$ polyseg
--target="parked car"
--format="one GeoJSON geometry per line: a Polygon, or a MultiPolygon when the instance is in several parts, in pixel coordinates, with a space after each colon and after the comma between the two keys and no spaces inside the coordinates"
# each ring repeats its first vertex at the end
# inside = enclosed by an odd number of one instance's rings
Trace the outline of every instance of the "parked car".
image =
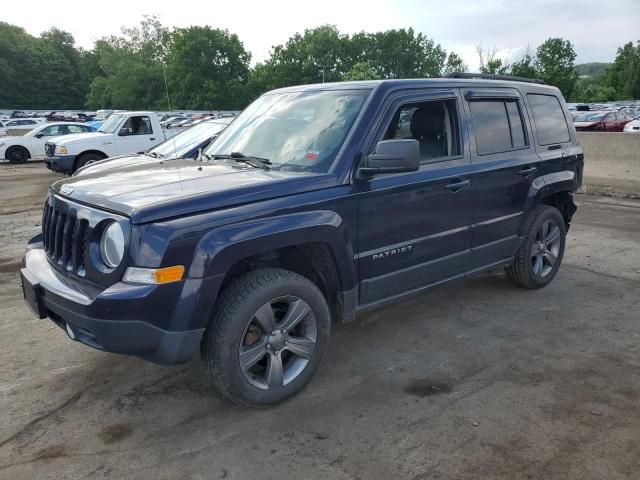
{"type": "Polygon", "coordinates": [[[26,133],[32,130],[36,126],[45,123],[47,119],[41,118],[26,118],[22,119],[12,119],[5,122],[5,127],[7,131],[7,135],[16,136],[24,135],[26,133]]]}
{"type": "MultiPolygon", "coordinates": [[[[259,406],[278,402],[298,392],[313,376],[327,347],[332,322],[351,321],[359,313],[448,281],[467,278],[489,269],[504,267],[511,282],[533,290],[550,284],[563,259],[567,230],[576,209],[571,196],[582,182],[583,156],[566,105],[558,88],[496,76],[478,80],[459,73],[456,78],[371,81],[289,87],[264,94],[242,112],[206,150],[200,160],[176,160],[112,169],[100,175],[82,175],[55,182],[44,205],[43,232],[29,241],[21,272],[24,298],[37,317],[51,319],[74,340],[103,351],[134,355],[165,365],[187,361],[200,350],[208,377],[230,400],[246,405],[259,406]]],[[[541,296],[531,297],[533,313],[541,296]]]]}
{"type": "Polygon", "coordinates": [[[182,158],[196,158],[201,150],[211,143],[229,123],[232,119],[219,119],[221,120],[208,121],[195,126],[184,131],[142,154],[117,156],[110,158],[89,163],[75,172],[74,176],[100,173],[121,166],[129,166],[182,158]]]}
{"type": "Polygon", "coordinates": [[[622,113],[614,112],[591,112],[582,114],[574,119],[574,125],[577,131],[592,131],[615,132],[622,132],[624,128],[624,125],[631,120],[622,113]]]}
{"type": "Polygon", "coordinates": [[[162,127],[165,128],[170,128],[173,124],[187,120],[187,116],[172,116],[174,117],[170,117],[162,122],[161,123],[162,127]]]}
{"type": "Polygon", "coordinates": [[[113,113],[94,133],[61,137],[45,144],[46,159],[47,167],[53,171],[71,174],[89,162],[103,159],[113,156],[141,152],[153,147],[171,137],[177,132],[170,133],[163,131],[154,112],[125,112],[123,113],[113,113]]]}
{"type": "Polygon", "coordinates": [[[29,159],[41,159],[45,158],[45,152],[44,147],[46,142],[56,137],[72,134],[89,132],[94,131],[85,124],[66,122],[57,122],[40,125],[22,136],[4,138],[0,140],[0,160],[5,159],[13,163],[25,162],[29,159]]]}
{"type": "Polygon", "coordinates": [[[640,132],[640,114],[639,114],[634,117],[632,121],[628,122],[624,127],[624,133],[632,133],[639,134],[640,132]]]}

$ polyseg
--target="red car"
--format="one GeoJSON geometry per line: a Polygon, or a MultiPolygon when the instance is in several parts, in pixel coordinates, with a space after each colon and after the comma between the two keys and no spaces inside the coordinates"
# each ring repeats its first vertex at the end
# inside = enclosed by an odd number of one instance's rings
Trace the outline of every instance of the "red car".
{"type": "Polygon", "coordinates": [[[631,119],[622,113],[616,112],[589,112],[577,116],[574,120],[574,125],[577,131],[595,131],[618,132],[622,132],[625,126],[631,119]]]}

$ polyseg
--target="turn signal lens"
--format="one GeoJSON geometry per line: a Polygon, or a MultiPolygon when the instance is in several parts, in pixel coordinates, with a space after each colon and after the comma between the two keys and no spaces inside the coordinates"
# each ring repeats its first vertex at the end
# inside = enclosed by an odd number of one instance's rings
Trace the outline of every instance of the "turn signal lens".
{"type": "Polygon", "coordinates": [[[130,267],[126,269],[123,280],[134,283],[153,284],[161,284],[174,282],[182,279],[184,272],[184,266],[180,265],[156,269],[130,267]]]}

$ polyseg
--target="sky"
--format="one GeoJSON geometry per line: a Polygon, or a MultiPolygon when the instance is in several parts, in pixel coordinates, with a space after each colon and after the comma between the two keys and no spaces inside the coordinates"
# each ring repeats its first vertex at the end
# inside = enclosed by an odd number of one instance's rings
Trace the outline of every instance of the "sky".
{"type": "Polygon", "coordinates": [[[463,58],[472,71],[477,71],[479,62],[475,47],[481,43],[486,49],[495,49],[498,57],[508,62],[518,60],[529,46],[532,50],[549,37],[561,36],[571,41],[577,53],[577,63],[613,60],[617,48],[627,42],[640,40],[640,0],[355,0],[276,0],[266,1],[228,0],[220,1],[160,0],[139,2],[124,0],[52,3],[48,0],[34,0],[24,3],[5,0],[0,8],[0,21],[19,25],[35,36],[53,26],[72,33],[80,46],[90,48],[96,39],[120,32],[121,26],[134,26],[146,15],[157,15],[162,23],[170,27],[184,27],[192,25],[206,25],[226,29],[238,35],[252,55],[252,64],[267,59],[272,46],[284,43],[294,33],[325,24],[336,25],[342,33],[371,32],[395,28],[411,28],[423,33],[449,51],[454,51],[463,58]]]}

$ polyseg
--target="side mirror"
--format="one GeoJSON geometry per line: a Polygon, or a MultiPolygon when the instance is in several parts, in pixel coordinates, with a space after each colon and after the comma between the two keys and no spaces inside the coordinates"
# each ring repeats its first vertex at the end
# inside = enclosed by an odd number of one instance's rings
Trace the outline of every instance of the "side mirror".
{"type": "Polygon", "coordinates": [[[131,135],[131,129],[127,127],[122,127],[118,135],[121,136],[127,136],[131,135]]]}
{"type": "Polygon", "coordinates": [[[420,162],[420,153],[419,142],[414,139],[395,139],[381,141],[377,144],[375,152],[364,157],[358,169],[358,178],[366,178],[378,174],[411,172],[418,170],[420,162]]]}
{"type": "Polygon", "coordinates": [[[45,135],[43,133],[39,133],[34,136],[37,138],[43,138],[45,135]]]}

